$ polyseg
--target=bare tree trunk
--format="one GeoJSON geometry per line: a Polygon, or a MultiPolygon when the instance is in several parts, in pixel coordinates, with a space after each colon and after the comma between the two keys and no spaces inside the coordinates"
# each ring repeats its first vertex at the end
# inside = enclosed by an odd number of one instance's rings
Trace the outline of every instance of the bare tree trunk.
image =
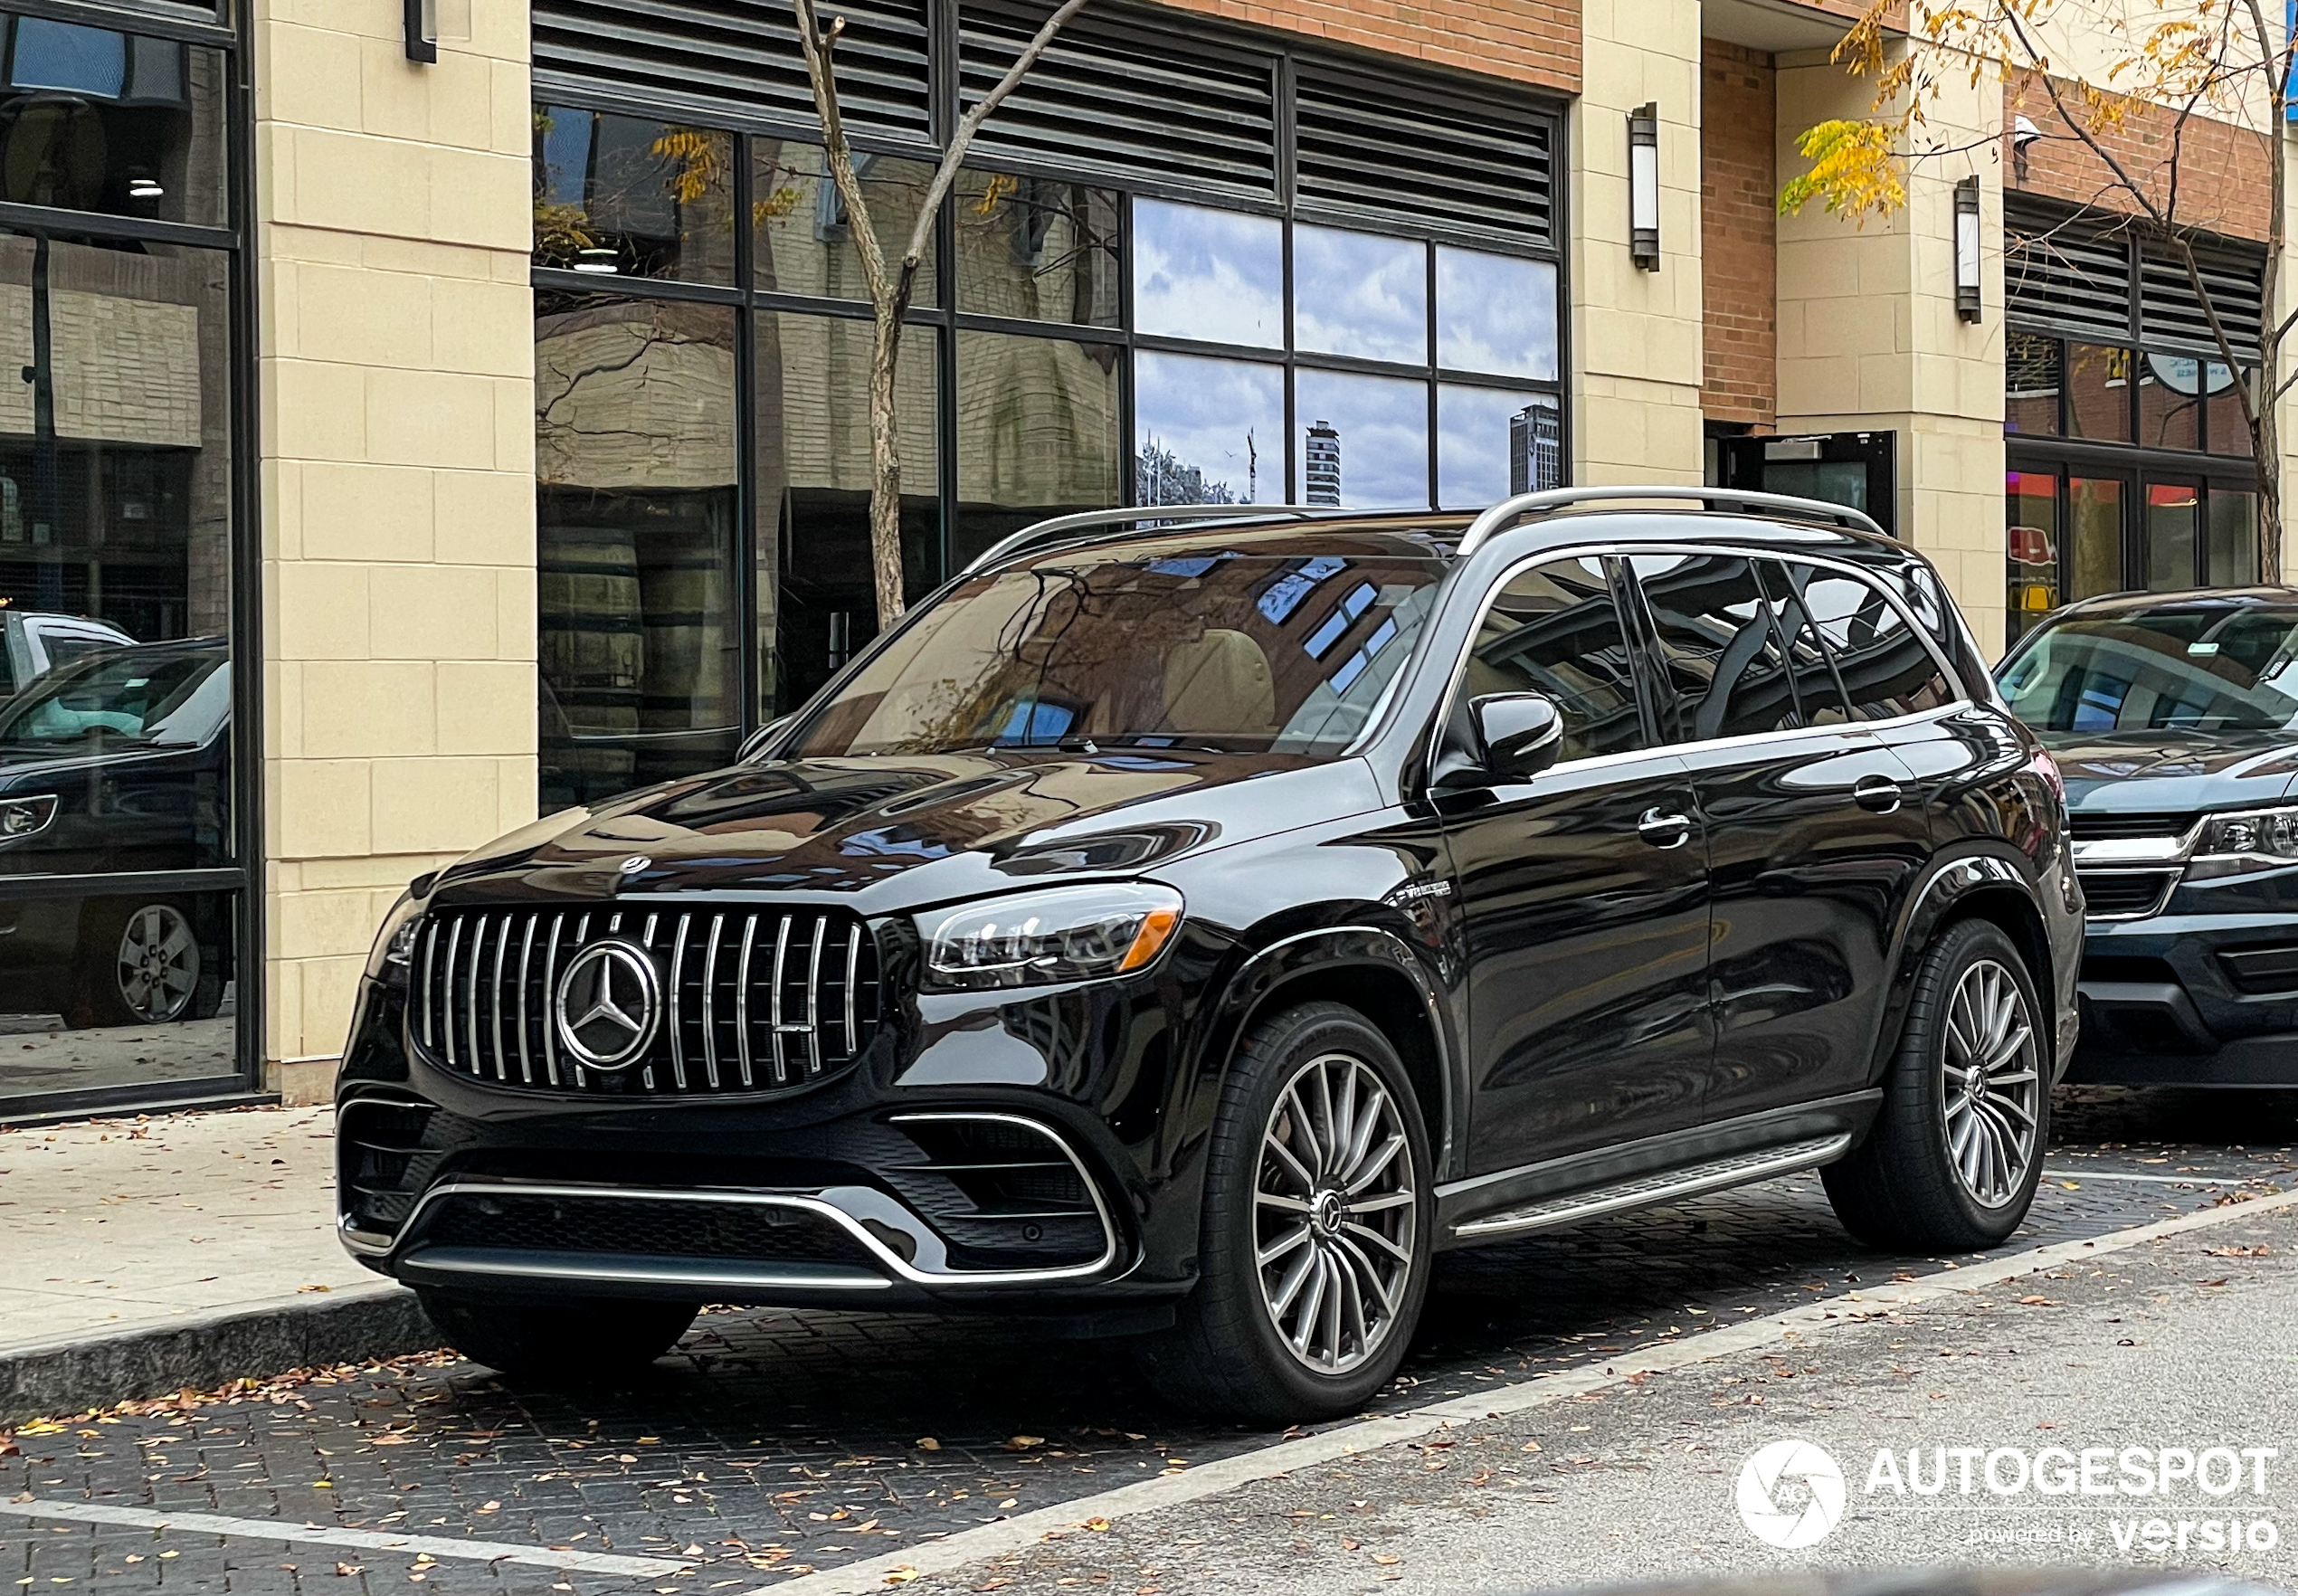
{"type": "Polygon", "coordinates": [[[901,530],[901,474],[895,403],[897,366],[901,324],[898,309],[881,305],[874,320],[869,395],[871,465],[870,533],[875,598],[879,630],[888,629],[906,609],[901,530]]]}
{"type": "Polygon", "coordinates": [[[926,190],[902,256],[889,261],[877,234],[869,203],[854,166],[835,85],[833,52],[845,27],[842,16],[821,23],[813,0],[793,0],[799,36],[824,138],[826,163],[848,214],[850,231],[868,283],[875,313],[869,398],[871,449],[871,559],[879,631],[889,629],[904,612],[897,433],[895,402],[900,329],[937,216],[981,125],[1049,49],[1060,28],[1087,1],[1061,0],[996,83],[958,119],[926,190]]]}

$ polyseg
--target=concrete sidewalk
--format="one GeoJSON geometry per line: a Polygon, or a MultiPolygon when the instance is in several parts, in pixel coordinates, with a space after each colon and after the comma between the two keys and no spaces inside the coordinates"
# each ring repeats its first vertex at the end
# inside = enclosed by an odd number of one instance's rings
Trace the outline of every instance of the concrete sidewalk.
{"type": "Polygon", "coordinates": [[[437,1344],[405,1290],[357,1266],[333,1237],[332,1108],[252,1108],[0,1130],[0,1422],[305,1364],[413,1350],[437,1344]]]}

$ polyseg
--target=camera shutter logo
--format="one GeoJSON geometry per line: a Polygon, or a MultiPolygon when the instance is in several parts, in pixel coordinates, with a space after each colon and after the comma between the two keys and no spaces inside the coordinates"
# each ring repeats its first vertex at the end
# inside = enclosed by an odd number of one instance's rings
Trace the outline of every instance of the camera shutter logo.
{"type": "Polygon", "coordinates": [[[1839,1468],[1828,1453],[1809,1441],[1790,1439],[1767,1444],[1747,1458],[1737,1478],[1736,1504],[1743,1522],[1757,1538],[1774,1547],[1791,1550],[1811,1546],[1825,1539],[1842,1515],[1847,1487],[1839,1468]]]}
{"type": "Polygon", "coordinates": [[[555,997],[556,1027],[559,1041],[587,1069],[610,1072],[627,1068],[642,1055],[653,1039],[660,1008],[660,987],[652,962],[638,948],[618,941],[605,941],[584,949],[572,960],[561,976],[555,997]]]}

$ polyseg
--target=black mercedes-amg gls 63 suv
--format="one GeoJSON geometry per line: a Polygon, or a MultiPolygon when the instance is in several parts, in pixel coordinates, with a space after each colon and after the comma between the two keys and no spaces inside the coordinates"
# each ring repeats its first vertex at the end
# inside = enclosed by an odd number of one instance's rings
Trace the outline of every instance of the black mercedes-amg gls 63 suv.
{"type": "Polygon", "coordinates": [[[762,731],[737,766],[549,817],[412,885],[375,945],[340,1078],[340,1235],[371,1266],[412,1285],[456,1346],[514,1375],[578,1376],[659,1355],[707,1302],[1067,1315],[1065,1332],[1132,1335],[1173,1389],[1228,1413],[1286,1420],[1358,1409],[1403,1355],[1439,1252],[1817,1165],[1848,1227],[1882,1247],[1970,1249],[2009,1236],[2037,1187],[2052,1083],[2071,1050],[2083,922],[2056,766],[2004,704],[1932,567],[1855,512],[1805,501],[1642,488],[1522,495],[1477,516],[1159,508],[1043,524],[992,550],[878,638],[797,714],[762,731]]]}

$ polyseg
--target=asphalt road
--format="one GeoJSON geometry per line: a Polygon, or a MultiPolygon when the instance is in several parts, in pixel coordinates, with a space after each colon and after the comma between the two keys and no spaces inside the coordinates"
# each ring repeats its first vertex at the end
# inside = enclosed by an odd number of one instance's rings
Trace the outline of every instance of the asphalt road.
{"type": "MultiPolygon", "coordinates": [[[[1049,1340],[1042,1325],[761,1311],[707,1315],[677,1354],[628,1388],[559,1395],[520,1392],[454,1359],[421,1360],[19,1433],[0,1453],[0,1586],[65,1596],[57,1587],[245,1592],[501,1591],[731,1595],[890,1557],[907,1557],[1037,1511],[1057,1529],[1088,1522],[1111,1487],[1249,1465],[1284,1437],[1200,1423],[1168,1409],[1112,1344],[1049,1340]],[[111,1515],[103,1522],[53,1517],[62,1507],[111,1515]]],[[[1264,1485],[1038,1546],[1050,1561],[918,1583],[1212,1591],[1221,1565],[1259,1569],[1255,1583],[1486,1580],[1518,1585],[1618,1577],[1763,1553],[1733,1513],[1728,1483],[1750,1441],[1835,1386],[1837,1408],[1884,1429],[2019,1412],[2047,1399],[2073,1423],[2111,1391],[2167,1389],[2198,1415],[2219,1401],[2266,1415],[2291,1392],[2278,1353],[2288,1302],[2262,1298],[2214,1344],[2191,1327],[2171,1338],[2203,1371],[2123,1355],[2043,1382],[2037,1336],[2079,1321],[2077,1310],[1954,1300],[1905,1347],[1835,1343],[1794,1385],[1752,1363],[1736,1386],[1697,1389],[1685,1370],[1596,1401],[1535,1454],[1515,1441],[1465,1439],[1377,1465],[1428,1482],[1418,1492],[1303,1474],[1299,1503],[1263,1507],[1264,1485]],[[1877,1381],[1894,1363],[1923,1370],[1921,1401],[1877,1381]],[[1932,1342],[1982,1353],[1942,1359],[1932,1342]]],[[[1600,1381],[1606,1365],[1834,1296],[1985,1268],[1982,1260],[1880,1257],[1847,1240],[1808,1176],[1445,1259],[1422,1336],[1376,1412],[1396,1414],[1550,1379],[1600,1381]]],[[[2091,1093],[2067,1101],[2044,1192],[2016,1245],[2075,1245],[2293,1183],[2298,1097],[2091,1093]]],[[[1904,1514],[1840,1525],[1821,1551],[1920,1543],[1925,1560],[1961,1554],[1904,1514]]],[[[2225,1264],[2228,1285],[2187,1291],[2201,1321],[2276,1278],[2284,1247],[2225,1264]]],[[[2051,1294],[2118,1291],[2140,1302],[2136,1286],[2069,1278],[2051,1294]]],[[[1812,1438],[1852,1458],[1860,1432],[1815,1429],[1812,1438]]]]}

